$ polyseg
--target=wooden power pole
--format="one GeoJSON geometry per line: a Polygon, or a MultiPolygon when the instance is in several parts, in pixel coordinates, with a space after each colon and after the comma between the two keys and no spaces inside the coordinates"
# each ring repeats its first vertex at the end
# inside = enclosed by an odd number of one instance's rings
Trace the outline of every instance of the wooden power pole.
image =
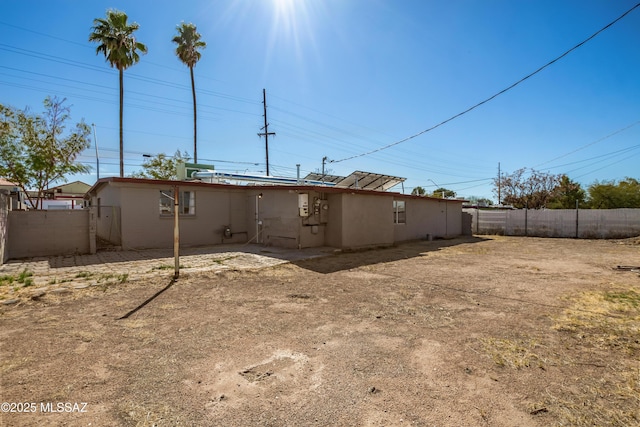
{"type": "Polygon", "coordinates": [[[258,136],[265,136],[266,162],[266,175],[270,177],[269,164],[269,160],[268,141],[269,135],[275,136],[275,132],[269,132],[268,129],[269,124],[267,120],[267,114],[266,93],[266,89],[263,89],[263,101],[264,115],[263,113],[264,119],[264,127],[260,128],[265,132],[258,133],[258,136]]]}
{"type": "Polygon", "coordinates": [[[498,164],[498,205],[501,205],[501,176],[500,161],[498,164]]]}

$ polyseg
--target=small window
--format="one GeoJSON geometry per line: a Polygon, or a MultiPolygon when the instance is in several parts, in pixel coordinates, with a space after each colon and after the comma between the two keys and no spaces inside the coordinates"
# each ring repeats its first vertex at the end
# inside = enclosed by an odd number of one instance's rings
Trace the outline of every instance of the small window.
{"type": "MultiPolygon", "coordinates": [[[[195,193],[191,191],[179,191],[179,214],[184,215],[195,215],[195,193]]],[[[174,190],[160,190],[159,207],[159,211],[160,215],[173,215],[174,199],[174,190]]]]}
{"type": "Polygon", "coordinates": [[[393,202],[394,220],[394,224],[405,224],[406,222],[405,201],[394,200],[393,202]]]}

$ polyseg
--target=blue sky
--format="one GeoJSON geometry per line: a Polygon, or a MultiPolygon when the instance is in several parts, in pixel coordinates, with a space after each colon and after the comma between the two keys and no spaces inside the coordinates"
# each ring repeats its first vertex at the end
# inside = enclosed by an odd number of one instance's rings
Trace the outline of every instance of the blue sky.
{"type": "MultiPolygon", "coordinates": [[[[178,61],[171,40],[180,21],[195,23],[208,45],[195,69],[198,104],[198,162],[211,163],[221,171],[265,173],[265,141],[257,136],[263,124],[262,89],[267,91],[269,130],[277,134],[269,140],[270,174],[294,177],[299,163],[303,174],[319,170],[326,155],[328,171],[342,176],[358,170],[405,177],[404,192],[420,185],[431,192],[439,185],[456,191],[459,197],[479,196],[494,199],[492,179],[498,175],[498,162],[504,174],[526,167],[557,174],[563,173],[586,186],[594,182],[640,176],[640,7],[575,51],[497,98],[433,130],[374,154],[360,155],[394,143],[429,128],[486,99],[551,61],[632,8],[638,0],[489,0],[423,1],[401,0],[228,0],[150,1],[3,0],[0,10],[0,103],[39,112],[47,94],[69,99],[73,119],[95,123],[100,154],[100,177],[118,175],[118,75],[87,40],[94,20],[111,8],[125,11],[140,27],[136,37],[150,49],[138,64],[125,71],[125,175],[140,170],[144,154],[173,153],[178,149],[193,154],[191,94],[188,68],[178,61]]],[[[92,184],[96,179],[94,145],[79,159],[95,167],[90,175],[70,177],[92,184]]]]}

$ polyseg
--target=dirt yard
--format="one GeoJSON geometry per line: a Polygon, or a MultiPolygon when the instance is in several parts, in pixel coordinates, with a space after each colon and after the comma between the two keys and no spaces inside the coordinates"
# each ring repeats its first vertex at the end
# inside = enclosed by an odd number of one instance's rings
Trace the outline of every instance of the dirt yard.
{"type": "Polygon", "coordinates": [[[144,278],[123,280],[66,292],[53,292],[0,307],[0,374],[1,378],[2,426],[554,426],[640,426],[640,273],[616,266],[640,266],[640,240],[600,241],[483,236],[443,241],[411,243],[392,248],[340,254],[259,269],[184,272],[173,285],[170,270],[144,278]]]}

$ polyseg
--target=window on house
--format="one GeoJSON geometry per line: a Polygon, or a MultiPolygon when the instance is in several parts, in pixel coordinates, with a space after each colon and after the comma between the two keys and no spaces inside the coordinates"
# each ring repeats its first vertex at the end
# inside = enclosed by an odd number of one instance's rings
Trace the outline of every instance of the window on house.
{"type": "Polygon", "coordinates": [[[406,222],[405,201],[394,200],[393,202],[394,220],[394,224],[405,224],[406,222]]]}
{"type": "MultiPolygon", "coordinates": [[[[191,191],[180,191],[178,199],[179,205],[179,214],[184,215],[195,215],[195,193],[191,191]]],[[[160,190],[159,209],[160,215],[173,215],[174,201],[174,190],[160,190]]]]}

